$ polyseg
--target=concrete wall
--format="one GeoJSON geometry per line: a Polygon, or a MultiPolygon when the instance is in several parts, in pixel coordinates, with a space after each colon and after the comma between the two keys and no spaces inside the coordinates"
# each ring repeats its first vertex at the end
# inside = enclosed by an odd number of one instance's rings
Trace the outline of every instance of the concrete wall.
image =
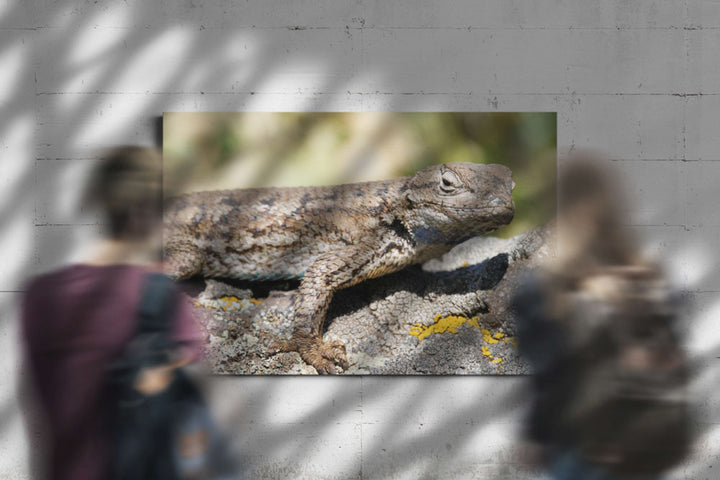
{"type": "MultiPolygon", "coordinates": [[[[24,436],[14,389],[18,351],[16,315],[23,279],[81,255],[86,242],[100,227],[74,213],[79,186],[101,147],[124,143],[153,144],[153,119],[166,111],[437,111],[557,111],[560,151],[592,146],[609,154],[630,185],[633,200],[626,221],[648,240],[648,249],[664,259],[696,307],[689,321],[689,344],[699,367],[696,389],[701,400],[700,441],[695,460],[677,471],[677,479],[717,478],[718,429],[720,330],[715,319],[720,312],[720,215],[718,207],[720,168],[720,1],[505,0],[432,2],[428,1],[319,0],[270,2],[262,0],[98,1],[4,0],[0,2],[0,260],[0,348],[4,353],[0,368],[0,478],[27,479],[27,453],[37,448],[24,436]]],[[[514,456],[523,405],[522,378],[220,378],[213,380],[213,402],[242,449],[251,478],[399,478],[529,478],[514,456]]]]}

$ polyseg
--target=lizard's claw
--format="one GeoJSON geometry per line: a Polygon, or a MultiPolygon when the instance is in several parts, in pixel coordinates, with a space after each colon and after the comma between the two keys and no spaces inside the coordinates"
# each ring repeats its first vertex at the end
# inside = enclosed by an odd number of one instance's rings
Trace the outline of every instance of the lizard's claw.
{"type": "Polygon", "coordinates": [[[346,371],[349,367],[349,363],[346,354],[345,346],[343,342],[339,340],[330,340],[332,341],[320,343],[320,352],[323,357],[331,361],[346,371]]]}
{"type": "Polygon", "coordinates": [[[298,351],[305,362],[311,365],[322,375],[339,373],[337,369],[338,366],[345,370],[349,368],[349,364],[347,360],[344,344],[338,340],[333,340],[329,342],[323,342],[320,338],[307,345],[299,345],[298,351]]]}
{"type": "Polygon", "coordinates": [[[305,362],[315,368],[319,374],[323,375],[339,373],[336,367],[340,367],[346,371],[349,367],[349,363],[347,359],[345,347],[342,341],[338,340],[333,340],[326,342],[319,338],[314,338],[302,335],[299,335],[289,340],[278,340],[272,343],[268,350],[268,356],[283,352],[288,352],[297,351],[305,362]]]}

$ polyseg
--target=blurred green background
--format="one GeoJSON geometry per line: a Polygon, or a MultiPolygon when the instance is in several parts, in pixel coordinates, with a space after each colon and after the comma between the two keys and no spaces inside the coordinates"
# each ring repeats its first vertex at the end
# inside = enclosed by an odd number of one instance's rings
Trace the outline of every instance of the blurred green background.
{"type": "Polygon", "coordinates": [[[421,113],[327,113],[165,113],[163,121],[163,145],[166,193],[254,187],[327,185],[385,179],[411,175],[428,165],[451,162],[497,163],[511,167],[516,185],[513,196],[516,204],[516,216],[512,223],[495,234],[502,237],[512,236],[545,223],[555,216],[556,194],[556,114],[548,112],[524,113],[467,113],[463,112],[421,113]]]}

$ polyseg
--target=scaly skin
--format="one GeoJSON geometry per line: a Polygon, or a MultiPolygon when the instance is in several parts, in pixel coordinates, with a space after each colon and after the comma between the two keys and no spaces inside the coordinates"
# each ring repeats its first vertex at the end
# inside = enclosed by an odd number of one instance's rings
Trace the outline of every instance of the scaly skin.
{"type": "Polygon", "coordinates": [[[337,367],[349,368],[342,342],[323,342],[322,326],[334,292],[365,280],[388,274],[441,255],[465,240],[494,230],[510,222],[514,213],[511,173],[505,166],[464,163],[452,163],[429,167],[409,177],[392,180],[321,187],[275,188],[217,191],[196,193],[180,196],[166,212],[164,226],[167,273],[178,280],[195,276],[257,280],[301,279],[295,307],[294,332],[291,339],[278,346],[278,350],[299,352],[303,360],[323,374],[337,373],[337,367]]]}

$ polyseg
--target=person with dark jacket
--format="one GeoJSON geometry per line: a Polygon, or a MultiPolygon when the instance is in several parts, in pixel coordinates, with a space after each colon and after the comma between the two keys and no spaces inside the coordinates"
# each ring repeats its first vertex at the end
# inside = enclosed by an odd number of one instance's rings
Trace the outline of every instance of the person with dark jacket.
{"type": "Polygon", "coordinates": [[[575,159],[565,164],[558,183],[557,255],[525,279],[511,300],[515,316],[519,351],[535,370],[531,382],[531,402],[525,428],[531,458],[542,466],[549,477],[556,480],[655,480],[685,457],[690,447],[689,412],[686,394],[689,370],[673,325],[678,310],[675,296],[660,268],[642,256],[638,245],[620,224],[623,203],[616,179],[599,166],[601,159],[575,159]]]}
{"type": "MultiPolygon", "coordinates": [[[[124,147],[110,151],[102,160],[90,184],[87,197],[106,214],[109,234],[85,260],[37,277],[28,283],[23,299],[21,328],[24,345],[24,369],[29,378],[29,388],[38,409],[32,413],[31,424],[40,426],[47,454],[38,460],[43,478],[62,480],[98,480],[106,478],[112,447],[106,416],[109,400],[105,380],[108,369],[123,353],[134,335],[144,280],[150,272],[161,271],[162,160],[158,151],[140,147],[124,147]]],[[[191,305],[176,294],[171,336],[178,346],[171,362],[143,370],[137,377],[135,389],[151,395],[164,389],[170,381],[173,369],[198,357],[201,336],[191,314],[191,305]]]]}

